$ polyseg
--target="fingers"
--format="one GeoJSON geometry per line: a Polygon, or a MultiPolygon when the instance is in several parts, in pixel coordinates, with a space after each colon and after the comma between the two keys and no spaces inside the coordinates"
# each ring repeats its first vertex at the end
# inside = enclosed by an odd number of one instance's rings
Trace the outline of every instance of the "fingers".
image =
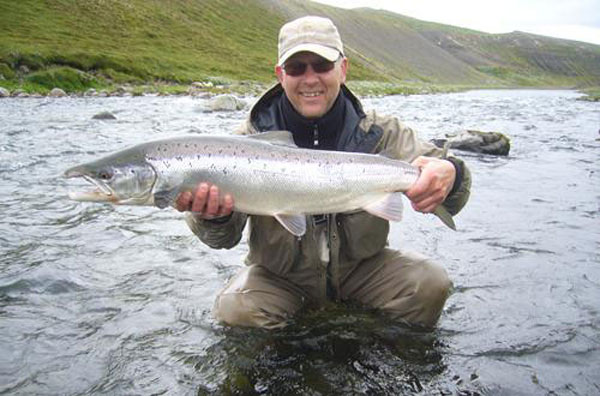
{"type": "Polygon", "coordinates": [[[431,213],[443,202],[451,189],[456,176],[454,167],[451,162],[437,158],[425,157],[418,157],[412,164],[421,168],[421,174],[415,183],[405,194],[411,201],[413,208],[417,211],[425,213],[431,213]]]}
{"type": "MultiPolygon", "coordinates": [[[[197,188],[194,193],[192,202],[189,211],[196,212],[200,213],[204,211],[206,204],[209,199],[209,185],[206,183],[201,183],[197,188]]],[[[218,189],[216,193],[218,194],[218,189]]]]}
{"type": "Polygon", "coordinates": [[[187,191],[178,195],[175,202],[175,208],[179,211],[181,212],[190,210],[191,202],[192,204],[193,197],[192,193],[188,191],[187,191]]]}
{"type": "Polygon", "coordinates": [[[206,183],[201,183],[194,192],[184,192],[179,195],[176,200],[176,209],[180,211],[190,211],[202,218],[208,219],[223,216],[227,216],[232,213],[234,206],[233,198],[229,193],[222,196],[217,186],[206,183]]]}

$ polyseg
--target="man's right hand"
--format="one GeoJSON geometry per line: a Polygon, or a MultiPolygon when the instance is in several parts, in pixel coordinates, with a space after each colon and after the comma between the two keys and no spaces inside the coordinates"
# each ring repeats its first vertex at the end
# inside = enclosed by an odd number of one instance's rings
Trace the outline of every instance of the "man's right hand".
{"type": "Polygon", "coordinates": [[[229,194],[225,194],[221,197],[220,189],[215,185],[211,185],[208,183],[200,183],[194,192],[184,192],[179,195],[176,200],[176,209],[181,212],[190,211],[198,217],[205,219],[212,219],[227,216],[232,213],[234,206],[234,202],[233,197],[229,194]]]}

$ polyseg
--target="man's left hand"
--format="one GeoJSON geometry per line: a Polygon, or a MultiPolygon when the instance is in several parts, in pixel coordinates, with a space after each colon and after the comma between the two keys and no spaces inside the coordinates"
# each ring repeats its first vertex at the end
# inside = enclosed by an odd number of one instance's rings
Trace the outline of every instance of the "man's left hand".
{"type": "Polygon", "coordinates": [[[421,172],[419,177],[412,187],[404,193],[410,200],[414,209],[417,211],[425,213],[432,213],[446,198],[453,186],[456,176],[456,171],[454,165],[449,161],[437,158],[420,156],[412,162],[412,165],[417,166],[421,172]]]}

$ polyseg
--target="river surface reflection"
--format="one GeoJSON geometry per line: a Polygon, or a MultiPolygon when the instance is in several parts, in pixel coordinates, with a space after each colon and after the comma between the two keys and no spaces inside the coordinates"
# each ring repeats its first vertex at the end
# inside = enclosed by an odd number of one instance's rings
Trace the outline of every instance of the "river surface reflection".
{"type": "Polygon", "coordinates": [[[446,266],[455,287],[435,332],[418,333],[356,308],[333,307],[301,316],[291,327],[279,332],[222,328],[209,314],[215,294],[241,264],[248,247],[245,242],[230,251],[215,251],[203,245],[189,231],[178,211],[77,203],[66,199],[67,181],[59,177],[67,167],[146,140],[186,134],[229,133],[245,118],[246,112],[202,113],[203,99],[186,97],[0,99],[0,346],[0,394],[306,394],[310,395],[351,394],[568,394],[587,395],[600,393],[600,168],[600,105],[576,100],[579,94],[568,91],[474,91],[456,94],[364,99],[365,107],[398,116],[427,139],[466,129],[503,131],[513,139],[510,157],[495,157],[462,153],[474,175],[472,199],[456,219],[458,232],[450,232],[431,218],[405,209],[405,220],[392,226],[390,246],[424,252],[446,266]],[[110,121],[93,120],[93,114],[110,110],[118,119],[110,121]]]}

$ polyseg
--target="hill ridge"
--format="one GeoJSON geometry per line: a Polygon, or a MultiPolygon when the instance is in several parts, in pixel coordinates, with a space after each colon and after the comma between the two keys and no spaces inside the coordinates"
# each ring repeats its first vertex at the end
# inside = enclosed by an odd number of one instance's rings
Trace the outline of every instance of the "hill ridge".
{"type": "Polygon", "coordinates": [[[318,3],[295,0],[174,0],[167,2],[155,0],[45,0],[22,0],[18,2],[0,0],[0,86],[14,87],[29,83],[42,85],[48,69],[67,67],[87,74],[78,74],[82,89],[93,85],[94,81],[140,84],[150,82],[189,83],[193,81],[211,81],[216,84],[236,81],[273,82],[273,65],[276,59],[277,33],[283,22],[308,14],[327,16],[338,26],[351,63],[349,79],[394,84],[423,84],[483,87],[582,87],[600,85],[600,46],[576,41],[553,38],[522,32],[494,34],[421,20],[386,11],[364,8],[347,10],[318,3]]]}

